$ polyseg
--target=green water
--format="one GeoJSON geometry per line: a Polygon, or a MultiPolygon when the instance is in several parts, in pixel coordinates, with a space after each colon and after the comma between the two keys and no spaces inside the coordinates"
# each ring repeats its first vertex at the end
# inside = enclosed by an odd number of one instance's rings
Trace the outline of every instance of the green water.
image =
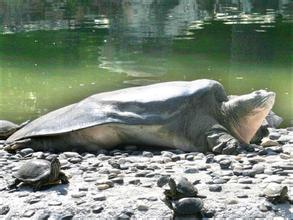
{"type": "Polygon", "coordinates": [[[109,0],[99,1],[24,1],[18,0],[6,1],[0,0],[0,118],[19,122],[37,117],[49,111],[77,101],[94,93],[132,86],[175,80],[193,80],[203,78],[215,79],[223,83],[228,94],[242,94],[258,89],[266,89],[275,91],[277,95],[274,111],[285,119],[283,126],[293,126],[293,21],[292,17],[293,1],[261,0],[234,1],[190,0],[152,0],[138,1],[134,0],[120,1],[109,0]]]}

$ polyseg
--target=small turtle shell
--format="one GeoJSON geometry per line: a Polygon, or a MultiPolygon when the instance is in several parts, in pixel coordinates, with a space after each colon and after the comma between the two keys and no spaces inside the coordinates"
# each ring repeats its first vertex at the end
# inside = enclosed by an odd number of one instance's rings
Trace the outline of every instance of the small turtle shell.
{"type": "Polygon", "coordinates": [[[0,138],[4,138],[5,139],[9,136],[19,128],[19,125],[16,124],[12,122],[4,120],[0,120],[0,138]]]}
{"type": "Polygon", "coordinates": [[[35,182],[47,177],[50,175],[51,167],[51,162],[43,159],[34,159],[32,160],[31,160],[22,165],[20,168],[13,176],[21,181],[26,182],[35,182]]]}
{"type": "Polygon", "coordinates": [[[189,182],[187,178],[183,177],[181,177],[178,181],[177,185],[176,183],[176,188],[178,192],[178,193],[182,194],[183,197],[192,197],[196,196],[198,192],[197,188],[194,187],[191,182],[189,182]]]}
{"type": "Polygon", "coordinates": [[[264,191],[265,196],[269,198],[278,197],[282,197],[286,196],[288,192],[288,188],[287,186],[283,186],[279,184],[275,183],[271,183],[267,185],[264,191]]]}

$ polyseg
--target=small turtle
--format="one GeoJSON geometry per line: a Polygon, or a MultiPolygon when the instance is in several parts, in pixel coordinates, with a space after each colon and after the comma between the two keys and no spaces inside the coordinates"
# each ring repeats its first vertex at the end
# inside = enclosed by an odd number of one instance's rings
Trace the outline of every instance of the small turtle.
{"type": "Polygon", "coordinates": [[[42,186],[47,185],[59,183],[60,179],[62,184],[66,184],[68,183],[68,179],[66,175],[61,171],[60,170],[61,165],[57,157],[55,156],[54,156],[51,161],[50,161],[43,159],[32,159],[28,161],[20,167],[20,169],[12,176],[16,178],[14,182],[14,183],[8,186],[9,189],[17,188],[18,185],[22,182],[23,182],[32,186],[34,191],[40,190],[42,186]]]}
{"type": "Polygon", "coordinates": [[[16,124],[12,122],[5,120],[0,120],[0,139],[3,140],[7,139],[7,138],[19,129],[23,127],[28,124],[29,121],[27,121],[19,125],[16,124]]]}
{"type": "Polygon", "coordinates": [[[264,194],[265,196],[270,202],[275,203],[282,203],[288,201],[289,201],[288,192],[288,188],[287,186],[283,186],[279,184],[275,183],[269,183],[264,190],[264,194]]]}
{"type": "Polygon", "coordinates": [[[179,199],[189,197],[193,197],[197,196],[198,191],[197,188],[192,185],[193,184],[189,182],[187,178],[183,177],[182,176],[179,180],[178,178],[177,184],[173,178],[170,178],[168,183],[170,188],[170,189],[165,190],[164,193],[167,198],[170,199],[174,200],[175,199],[179,199]]]}

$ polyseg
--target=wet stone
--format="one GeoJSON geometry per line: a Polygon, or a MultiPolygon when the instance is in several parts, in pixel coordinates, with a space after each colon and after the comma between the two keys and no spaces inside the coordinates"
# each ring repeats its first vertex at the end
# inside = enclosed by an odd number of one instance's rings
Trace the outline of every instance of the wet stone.
{"type": "Polygon", "coordinates": [[[106,200],[106,196],[104,195],[95,195],[94,197],[93,195],[93,200],[98,201],[105,201],[106,200]]]}
{"type": "Polygon", "coordinates": [[[214,192],[221,192],[222,190],[222,186],[220,185],[214,184],[216,185],[210,185],[209,187],[209,191],[214,192]]]}
{"type": "Polygon", "coordinates": [[[137,207],[137,210],[142,211],[148,211],[149,207],[147,205],[143,204],[139,204],[137,207]]]}
{"type": "Polygon", "coordinates": [[[28,217],[26,218],[32,217],[35,213],[35,211],[33,210],[27,210],[21,215],[24,217],[28,217]]]}
{"type": "Polygon", "coordinates": [[[198,173],[199,172],[197,168],[186,168],[184,171],[184,173],[189,174],[198,173]]]}
{"type": "Polygon", "coordinates": [[[73,198],[80,198],[86,196],[86,193],[84,192],[75,192],[77,193],[72,193],[71,196],[73,198]]]}
{"type": "Polygon", "coordinates": [[[5,215],[10,211],[10,207],[7,205],[2,205],[4,206],[0,206],[0,215],[5,215]]]}
{"type": "Polygon", "coordinates": [[[111,186],[107,184],[99,184],[98,186],[97,184],[97,189],[100,190],[105,190],[111,188],[111,186]]]}
{"type": "Polygon", "coordinates": [[[238,181],[238,183],[245,184],[252,184],[253,183],[252,179],[248,178],[240,178],[238,181]]]}
{"type": "Polygon", "coordinates": [[[98,214],[102,212],[104,209],[102,206],[98,205],[94,205],[93,207],[92,205],[92,211],[94,214],[98,214]]]}
{"type": "Polygon", "coordinates": [[[153,157],[153,153],[147,151],[143,151],[142,156],[147,157],[151,157],[149,158],[153,157]]]}
{"type": "Polygon", "coordinates": [[[55,201],[57,200],[53,201],[55,200],[51,201],[47,204],[50,206],[58,206],[62,205],[62,202],[60,201],[55,201]]]}
{"type": "Polygon", "coordinates": [[[22,156],[26,156],[30,154],[34,153],[34,150],[30,148],[25,148],[21,150],[20,149],[19,154],[22,156]]]}

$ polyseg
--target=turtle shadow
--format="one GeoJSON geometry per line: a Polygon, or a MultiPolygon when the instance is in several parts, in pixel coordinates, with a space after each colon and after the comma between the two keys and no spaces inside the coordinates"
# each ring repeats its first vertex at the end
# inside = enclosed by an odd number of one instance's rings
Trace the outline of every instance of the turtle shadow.
{"type": "Polygon", "coordinates": [[[278,210],[277,212],[281,215],[279,216],[285,217],[291,219],[292,219],[293,215],[291,211],[290,212],[290,208],[292,208],[292,204],[289,203],[289,202],[285,202],[287,203],[277,204],[275,205],[278,210]]]}
{"type": "Polygon", "coordinates": [[[68,190],[69,184],[60,184],[48,185],[42,186],[40,190],[36,191],[34,191],[32,187],[30,185],[26,184],[21,184],[18,188],[9,190],[10,193],[17,192],[26,192],[31,193],[44,192],[52,192],[54,191],[60,195],[66,195],[68,194],[68,190]]]}

